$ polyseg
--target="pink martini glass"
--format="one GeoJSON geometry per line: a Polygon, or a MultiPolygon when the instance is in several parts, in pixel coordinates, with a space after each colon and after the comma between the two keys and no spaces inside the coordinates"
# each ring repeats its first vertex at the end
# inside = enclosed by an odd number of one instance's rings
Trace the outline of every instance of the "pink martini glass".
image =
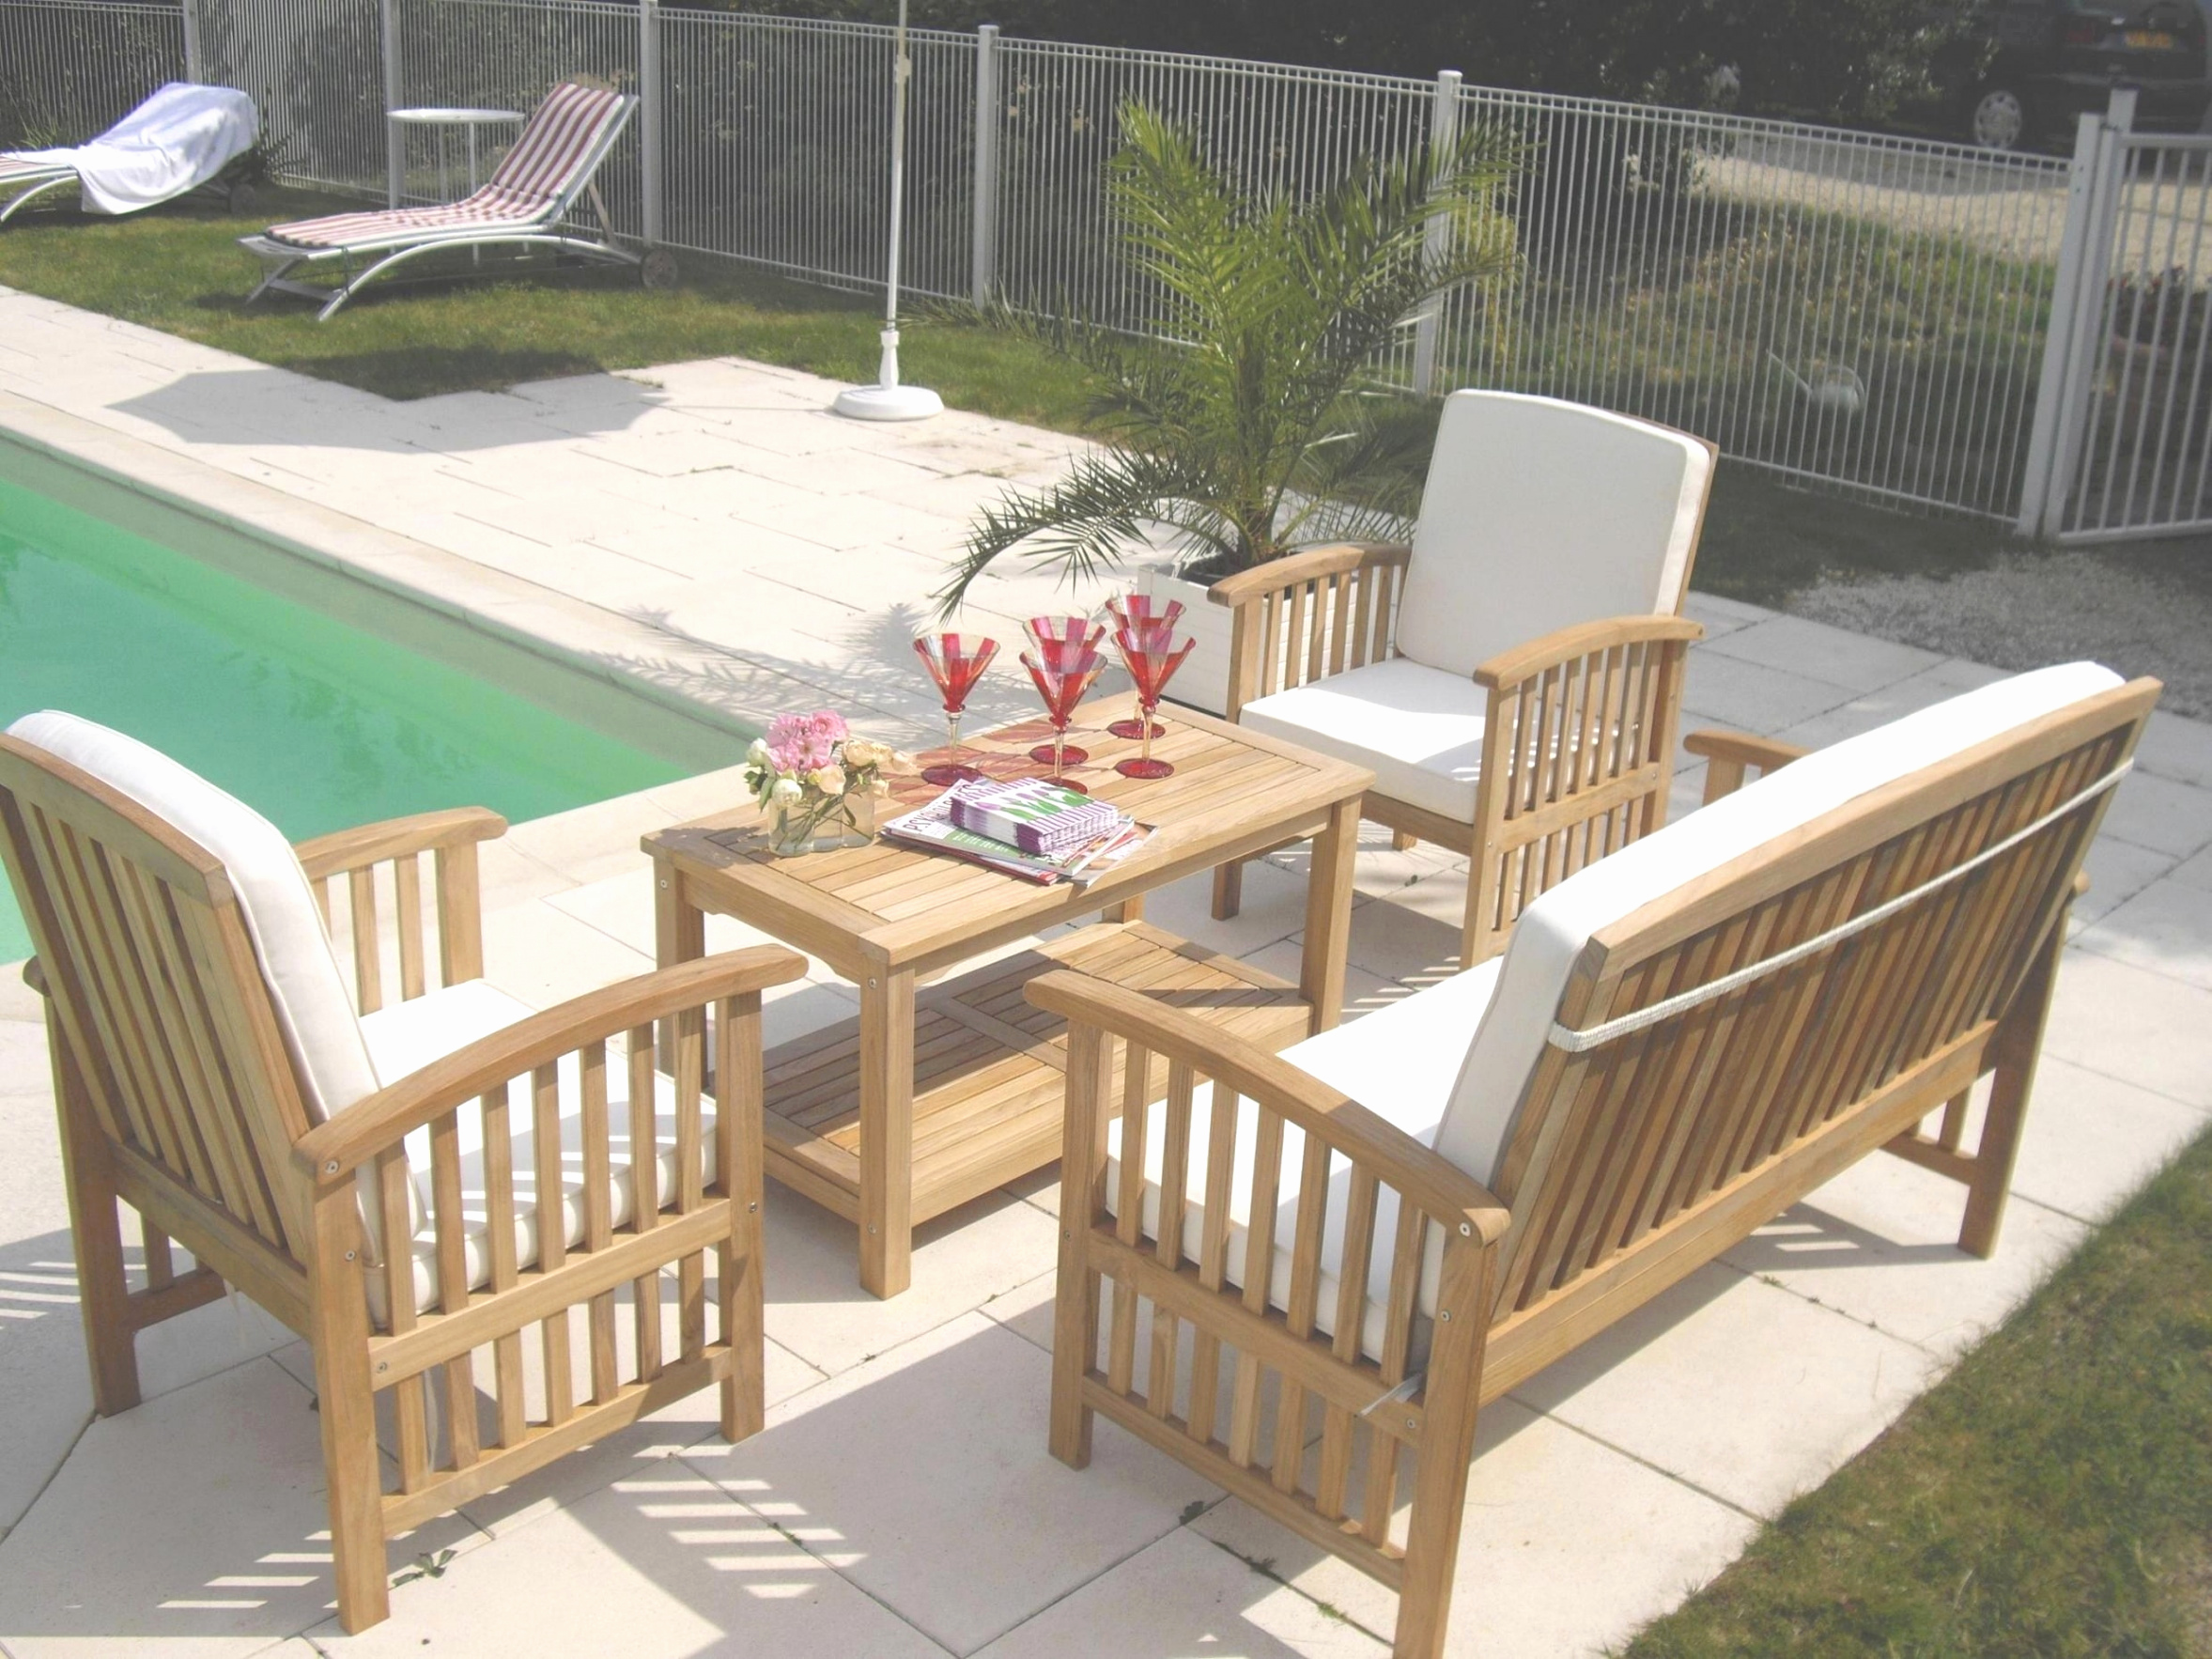
{"type": "MultiPolygon", "coordinates": [[[[1184,608],[1179,600],[1168,599],[1163,602],[1147,594],[1136,593],[1107,602],[1107,607],[1117,625],[1117,641],[1123,632],[1135,639],[1140,648],[1149,651],[1171,650],[1173,628],[1184,608]]],[[[1165,729],[1146,718],[1112,721],[1107,729],[1114,736],[1126,739],[1162,736],[1165,729]]],[[[1138,706],[1144,707],[1140,694],[1138,706]]]]}
{"type": "Polygon", "coordinates": [[[1030,617],[1024,626],[1041,662],[1047,670],[1061,672],[1070,660],[1099,650],[1106,627],[1085,616],[1069,615],[1059,617],[1030,617]]]}
{"type": "Polygon", "coordinates": [[[959,722],[967,696],[996,655],[998,647],[995,640],[969,634],[950,632],[920,636],[912,643],[940,691],[948,724],[948,760],[923,769],[921,779],[936,788],[983,777],[983,772],[959,763],[959,722]]]}
{"type": "Polygon", "coordinates": [[[1140,756],[1119,761],[1115,770],[1131,779],[1156,780],[1171,776],[1176,769],[1170,762],[1151,757],[1152,739],[1165,731],[1153,720],[1167,682],[1195,646],[1195,638],[1185,638],[1179,646],[1171,646],[1167,629],[1156,635],[1137,635],[1126,628],[1117,630],[1116,642],[1137,692],[1138,719],[1125,723],[1132,729],[1121,733],[1121,721],[1113,728],[1118,735],[1141,736],[1140,756]]]}
{"type": "Polygon", "coordinates": [[[1026,652],[1020,657],[1044,702],[1055,734],[1052,744],[1034,747],[1029,752],[1032,760],[1052,765],[1055,783],[1078,793],[1089,793],[1083,785],[1064,778],[1064,767],[1068,761],[1081,762],[1089,758],[1086,751],[1066,747],[1065,736],[1073,712],[1103,671],[1106,659],[1096,652],[1086,650],[1078,657],[1067,654],[1060,668],[1043,663],[1026,652]]]}
{"type": "MultiPolygon", "coordinates": [[[[1106,626],[1083,615],[1034,616],[1023,625],[1034,646],[1037,665],[1048,674],[1059,675],[1081,672],[1099,657],[1106,626]]],[[[1078,764],[1090,758],[1086,751],[1076,748],[1065,750],[1067,758],[1078,764]]],[[[1044,760],[1043,745],[1033,758],[1044,760]]],[[[1084,680],[1087,691],[1091,680],[1084,680]]]]}

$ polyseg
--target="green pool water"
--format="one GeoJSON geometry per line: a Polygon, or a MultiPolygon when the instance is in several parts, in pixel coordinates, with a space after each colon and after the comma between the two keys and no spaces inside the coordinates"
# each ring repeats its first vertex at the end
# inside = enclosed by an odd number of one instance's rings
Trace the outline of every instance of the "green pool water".
{"type": "MultiPolygon", "coordinates": [[[[486,805],[517,822],[666,782],[702,768],[558,714],[469,671],[260,587],[0,475],[0,726],[40,707],[69,710],[126,732],[162,750],[253,804],[294,840],[400,814],[464,804],[486,805]]],[[[32,948],[12,892],[0,882],[0,963],[24,956],[32,948]]],[[[743,745],[724,736],[726,765],[743,745]]]]}

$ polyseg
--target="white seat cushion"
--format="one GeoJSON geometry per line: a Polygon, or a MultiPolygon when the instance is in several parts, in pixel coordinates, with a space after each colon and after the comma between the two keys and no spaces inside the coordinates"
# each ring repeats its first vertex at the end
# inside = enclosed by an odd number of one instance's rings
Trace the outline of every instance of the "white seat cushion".
{"type": "Polygon", "coordinates": [[[1621,615],[1677,612],[1680,606],[1711,473],[1712,453],[1694,438],[1647,422],[1567,401],[1526,395],[1471,390],[1453,393],[1445,403],[1400,606],[1397,648],[1417,661],[1465,675],[1493,656],[1570,625],[1621,615]]]}
{"type": "MultiPolygon", "coordinates": [[[[8,728],[9,735],[56,755],[148,810],[221,861],[232,886],[298,1079],[308,1120],[319,1124],[380,1086],[321,913],[288,839],[261,814],[165,754],[126,735],[66,712],[45,711],[22,717],[8,728]]],[[[364,1171],[364,1217],[372,1250],[383,1249],[381,1219],[364,1171]]],[[[421,1218],[420,1192],[411,1192],[410,1220],[421,1218]]]]}
{"type": "MultiPolygon", "coordinates": [[[[1463,1055],[1496,984],[1499,957],[1283,1051],[1284,1060],[1360,1102],[1424,1145],[1432,1145],[1463,1055]]],[[[1292,1124],[1284,1137],[1270,1297],[1279,1307],[1288,1299],[1305,1136],[1292,1124]]],[[[1257,1119],[1248,1106],[1242,1110],[1235,1154],[1227,1272],[1230,1284],[1245,1285],[1251,1178],[1256,1154],[1257,1119]]],[[[1397,1196],[1385,1189],[1380,1200],[1362,1340],[1363,1352],[1380,1358],[1397,1217],[1397,1196]]],[[[1318,1326],[1333,1335],[1343,1251],[1343,1216],[1351,1177],[1348,1159],[1332,1160],[1329,1220],[1323,1233],[1318,1326]]],[[[1184,1233],[1184,1253],[1195,1261],[1202,1246],[1211,1101],[1210,1084],[1194,1094],[1184,1233]]],[[[1142,1225],[1147,1236],[1158,1235],[1166,1104],[1156,1102],[1147,1112],[1142,1225]]],[[[1117,1118],[1108,1130],[1107,1205],[1118,1214],[1123,1124],[1117,1118]]],[[[1434,1274],[1425,1275],[1423,1312],[1433,1311],[1434,1274]]]]}
{"type": "Polygon", "coordinates": [[[1471,826],[1474,821],[1487,696],[1467,674],[1447,672],[1400,657],[1334,675],[1246,704],[1240,714],[1240,724],[1374,770],[1378,793],[1471,826]]]}
{"type": "Polygon", "coordinates": [[[57,755],[143,806],[223,861],[262,968],[281,1029],[298,1067],[307,1115],[317,1124],[379,1086],[338,962],[302,868],[286,837],[262,814],[180,764],[135,738],[65,712],[46,711],[22,717],[8,728],[9,735],[57,755]]]}
{"type": "MultiPolygon", "coordinates": [[[[447,987],[367,1016],[360,1023],[380,1072],[395,1079],[534,1014],[531,1008],[479,979],[447,987]]],[[[484,1177],[481,1112],[472,1105],[457,1112],[468,1283],[472,1291],[489,1283],[490,1265],[484,1177]]],[[[533,1114],[527,1078],[510,1085],[517,1265],[525,1268],[537,1261],[539,1215],[533,1114]]],[[[558,1064],[563,1154],[562,1233],[572,1248],[583,1241],[585,1222],[580,1060],[571,1053],[558,1064]]],[[[627,1063],[612,1054],[607,1069],[611,1157],[609,1202],[612,1225],[622,1226],[632,1217],[634,1195],[630,1151],[627,1063]]],[[[676,1187],[675,1098],[672,1079],[656,1073],[657,1193],[666,1208],[676,1187]]],[[[418,1312],[439,1307],[435,1233],[427,1217],[412,1240],[414,1296],[418,1312]]],[[[410,1167],[426,1198],[432,1194],[428,1129],[409,1136],[407,1146],[410,1167]]],[[[701,1153],[703,1180],[712,1180],[716,1144],[713,1102],[707,1100],[701,1153]]],[[[387,1309],[381,1274],[369,1275],[371,1314],[382,1325],[387,1309]]]]}
{"type": "Polygon", "coordinates": [[[1435,1148],[1462,1170],[1494,1170],[1511,1138],[1523,1092],[1542,1053],[1575,963],[1595,933],[1646,905],[1878,788],[2122,683],[2118,675],[2095,663],[2081,662],[2023,674],[1965,693],[1804,757],[1584,869],[1546,892],[1523,912],[1502,961],[1497,991],[1470,1047],[1435,1148]]]}

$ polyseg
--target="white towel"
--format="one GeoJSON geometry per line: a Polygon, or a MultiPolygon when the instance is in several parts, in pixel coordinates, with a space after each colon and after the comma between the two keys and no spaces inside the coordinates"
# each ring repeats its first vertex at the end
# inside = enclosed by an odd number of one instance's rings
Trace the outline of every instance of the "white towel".
{"type": "Polygon", "coordinates": [[[110,130],[81,147],[7,152],[15,159],[74,167],[80,178],[84,210],[117,216],[167,201],[214,178],[230,161],[253,146],[258,128],[257,113],[251,98],[234,89],[184,83],[167,83],[110,130]]]}

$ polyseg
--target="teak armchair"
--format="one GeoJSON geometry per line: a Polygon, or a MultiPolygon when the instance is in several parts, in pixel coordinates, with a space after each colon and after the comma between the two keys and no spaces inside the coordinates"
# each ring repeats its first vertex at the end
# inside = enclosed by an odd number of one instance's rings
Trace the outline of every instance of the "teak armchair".
{"type": "MultiPolygon", "coordinates": [[[[1460,959],[1468,968],[1497,953],[1520,911],[1550,885],[1663,823],[1687,647],[1703,630],[1678,614],[1689,585],[1716,452],[1709,442],[1663,426],[1555,399],[1465,390],[1446,398],[1418,523],[1411,545],[1366,543],[1310,549],[1222,579],[1208,597],[1233,611],[1228,718],[1375,770],[1362,815],[1393,829],[1400,847],[1430,840],[1472,858],[1460,959]]],[[[1242,865],[1216,870],[1214,915],[1226,920],[1239,908],[1242,865]]]]}
{"type": "Polygon", "coordinates": [[[763,1421],[760,994],[804,972],[803,957],[762,947],[646,974],[536,1015],[483,983],[476,846],[506,827],[479,809],[437,813],[327,836],[292,850],[267,820],[145,745],[70,716],[39,714],[0,736],[0,844],[39,951],[28,976],[45,996],[95,1405],[105,1416],[138,1403],[134,1333],[239,1287],[314,1348],[341,1623],[357,1632],[387,1615],[386,1541],[700,1388],[719,1385],[722,1433],[742,1438],[763,1421]],[[358,1005],[350,998],[327,931],[333,881],[346,889],[358,1005]],[[142,1217],[147,1282],[129,1286],[116,1200],[142,1217]],[[392,1404],[399,1490],[383,1491],[375,1415],[380,1395],[392,1404]],[[677,1268],[674,1352],[664,1352],[660,1274],[677,1268]],[[617,1333],[618,1296],[628,1285],[636,1315],[626,1363],[617,1333]],[[492,1403],[480,1415],[473,1354],[489,1348],[492,1403]],[[429,988],[425,897],[434,911],[439,987],[429,988]],[[400,1000],[383,1006],[384,965],[395,956],[400,1000]],[[539,1326],[537,1374],[526,1377],[524,1332],[539,1326]],[[706,1258],[713,1257],[718,1328],[709,1336],[706,1258]],[[397,909],[389,934],[378,918],[386,894],[397,909]],[[197,1264],[178,1273],[171,1240],[197,1264]]]}
{"type": "Polygon", "coordinates": [[[1442,1652],[1477,1409],[1676,1282],[1868,1153],[1884,1148],[1965,1185],[1961,1248],[1984,1256],[1994,1247],[2079,867],[2160,689],[2080,663],[1999,683],[1802,759],[1570,878],[1529,907],[1503,956],[1274,1056],[1126,991],[1063,970],[1033,980],[1027,994],[1071,1025],[1049,1446],[1079,1468],[1098,1413],[1399,1591],[1399,1659],[1442,1652]],[[1121,1044],[1130,1078],[1165,1060],[1167,1098],[1108,1097],[1121,1044]],[[1992,1078],[1976,1144],[1965,1150],[1969,1092],[1992,1078]]]}

